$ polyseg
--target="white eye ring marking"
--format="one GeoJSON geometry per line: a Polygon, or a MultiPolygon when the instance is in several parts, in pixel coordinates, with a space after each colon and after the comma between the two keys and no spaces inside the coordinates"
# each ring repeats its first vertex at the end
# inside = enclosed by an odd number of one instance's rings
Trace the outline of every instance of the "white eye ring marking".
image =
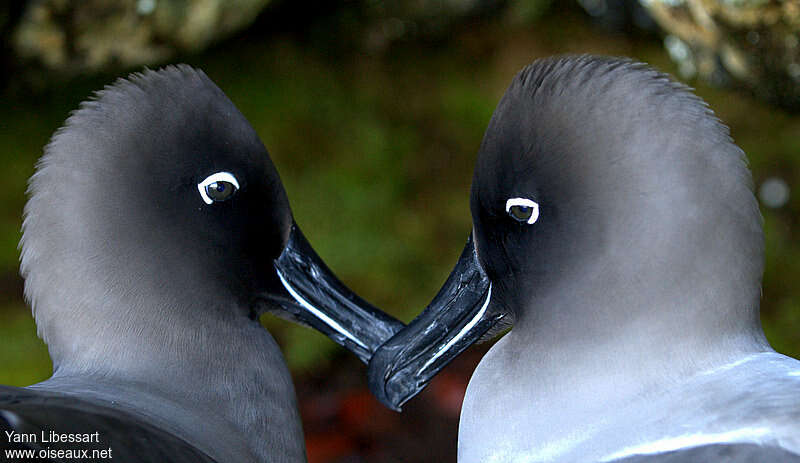
{"type": "Polygon", "coordinates": [[[528,207],[532,208],[532,212],[531,216],[527,219],[527,224],[531,224],[535,223],[538,219],[539,215],[539,205],[535,202],[529,199],[523,198],[511,198],[507,200],[505,209],[508,214],[513,206],[519,206],[528,207]]]}
{"type": "Polygon", "coordinates": [[[219,181],[223,181],[231,183],[238,191],[239,187],[239,184],[236,178],[231,173],[222,171],[215,173],[209,176],[201,182],[197,184],[198,190],[204,202],[209,205],[213,204],[214,201],[209,197],[206,191],[207,186],[219,181]]]}

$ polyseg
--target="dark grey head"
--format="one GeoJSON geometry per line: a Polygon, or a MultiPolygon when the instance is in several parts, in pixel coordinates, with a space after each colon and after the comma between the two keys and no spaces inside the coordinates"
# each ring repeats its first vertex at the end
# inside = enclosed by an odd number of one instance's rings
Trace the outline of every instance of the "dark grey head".
{"type": "Polygon", "coordinates": [[[618,327],[641,323],[671,334],[677,342],[764,342],[757,316],[763,256],[761,221],[744,155],[731,141],[728,131],[701,100],[665,75],[630,60],[589,56],[550,58],[533,63],[517,75],[492,116],[478,155],[471,193],[474,248],[470,243],[464,253],[459,278],[451,275],[450,283],[464,280],[468,268],[485,280],[482,291],[470,291],[470,298],[453,297],[446,301],[450,319],[454,306],[461,312],[457,324],[440,338],[427,340],[427,345],[415,344],[416,332],[441,319],[443,303],[435,300],[417,320],[376,354],[371,370],[372,387],[382,399],[394,407],[413,397],[446,362],[491,329],[513,324],[516,331],[572,334],[591,344],[614,334],[618,327]]]}
{"type": "MultiPolygon", "coordinates": [[[[284,251],[291,250],[318,273],[295,283],[291,274],[283,280],[288,284],[339,283],[311,250],[294,224],[287,197],[277,172],[255,131],[219,88],[203,73],[185,65],[131,75],[104,89],[72,115],[47,146],[31,181],[23,228],[21,273],[25,279],[25,293],[32,305],[40,335],[48,345],[56,368],[131,368],[132,345],[146,360],[149,343],[157,350],[180,344],[188,350],[201,348],[205,331],[198,327],[253,322],[263,310],[273,309],[310,324],[318,316],[293,303],[273,263],[284,251]]],[[[351,298],[351,308],[320,301],[319,311],[331,310],[330,317],[356,310],[363,301],[351,298]]],[[[386,328],[395,325],[385,316],[386,328]]],[[[346,326],[358,338],[358,329],[346,326]]]]}
{"type": "Polygon", "coordinates": [[[667,76],[641,64],[625,60],[584,56],[543,60],[528,67],[516,77],[496,109],[479,152],[471,194],[471,206],[477,250],[481,264],[495,285],[494,294],[516,318],[557,309],[537,306],[535,301],[567,284],[587,283],[588,275],[615,283],[614,287],[592,296],[619,300],[632,294],[617,294],[620,284],[655,290],[662,287],[672,299],[675,286],[700,278],[707,291],[736,296],[711,318],[751,321],[757,313],[763,257],[761,221],[743,151],[733,144],[727,130],[702,101],[667,76]],[[540,213],[534,223],[519,219],[506,205],[518,197],[536,204],[540,213]]]}

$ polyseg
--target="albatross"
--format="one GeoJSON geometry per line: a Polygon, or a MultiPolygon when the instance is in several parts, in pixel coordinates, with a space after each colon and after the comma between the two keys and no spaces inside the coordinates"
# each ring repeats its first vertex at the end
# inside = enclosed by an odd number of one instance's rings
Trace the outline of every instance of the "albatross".
{"type": "Polygon", "coordinates": [[[481,360],[470,380],[461,411],[458,441],[458,462],[573,462],[800,461],[800,361],[775,352],[766,341],[759,320],[763,258],[762,222],[744,154],[706,104],[684,86],[645,65],[625,59],[593,56],[567,56],[538,60],[517,74],[494,112],[478,153],[470,197],[473,231],[455,269],[431,304],[412,322],[378,350],[369,365],[370,388],[387,406],[397,409],[419,391],[447,362],[474,342],[511,328],[481,360]]]}
{"type": "Polygon", "coordinates": [[[304,462],[305,448],[292,379],[275,339],[258,323],[261,313],[270,312],[317,328],[367,362],[376,348],[403,326],[348,291],[317,256],[296,225],[280,178],[258,135],[234,105],[202,71],[182,65],[132,75],[105,88],[75,111],[46,147],[30,182],[21,243],[21,272],[40,336],[47,345],[53,364],[52,378],[25,388],[0,386],[0,448],[29,452],[39,460],[70,458],[134,462],[304,462]]]}

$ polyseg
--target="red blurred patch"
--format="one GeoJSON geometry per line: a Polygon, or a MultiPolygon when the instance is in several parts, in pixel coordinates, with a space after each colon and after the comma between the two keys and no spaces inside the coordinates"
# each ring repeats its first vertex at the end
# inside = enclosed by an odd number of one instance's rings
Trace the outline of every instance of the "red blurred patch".
{"type": "Polygon", "coordinates": [[[446,372],[442,372],[439,376],[434,379],[429,386],[435,399],[434,403],[438,410],[452,417],[459,417],[461,408],[463,402],[468,381],[463,375],[457,375],[446,372]]]}
{"type": "Polygon", "coordinates": [[[326,463],[337,460],[346,456],[352,455],[357,453],[357,446],[353,440],[348,436],[343,434],[329,433],[324,434],[315,434],[306,436],[306,446],[308,461],[310,463],[326,463]]]}
{"type": "Polygon", "coordinates": [[[340,422],[345,426],[359,433],[372,434],[388,431],[392,428],[395,413],[386,408],[376,400],[367,388],[353,391],[345,396],[341,399],[340,422]]]}
{"type": "Polygon", "coordinates": [[[368,390],[364,366],[355,359],[344,355],[327,368],[316,370],[311,374],[295,379],[306,440],[309,463],[376,462],[385,463],[426,462],[452,462],[456,460],[457,429],[461,406],[470,375],[488,346],[484,345],[463,354],[436,376],[426,390],[403,406],[403,413],[397,413],[386,408],[375,399],[368,390]]]}

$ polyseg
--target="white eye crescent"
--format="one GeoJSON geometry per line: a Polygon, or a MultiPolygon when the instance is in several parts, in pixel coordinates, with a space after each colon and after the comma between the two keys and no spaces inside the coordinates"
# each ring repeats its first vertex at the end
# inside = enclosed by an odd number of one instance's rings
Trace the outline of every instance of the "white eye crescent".
{"type": "Polygon", "coordinates": [[[204,202],[209,205],[215,202],[225,201],[234,195],[239,188],[239,183],[233,174],[224,171],[215,173],[207,177],[201,182],[197,184],[198,190],[204,202]]]}
{"type": "Polygon", "coordinates": [[[516,221],[529,224],[533,224],[538,220],[539,214],[539,204],[527,198],[511,198],[507,200],[505,208],[506,212],[516,221]]]}

